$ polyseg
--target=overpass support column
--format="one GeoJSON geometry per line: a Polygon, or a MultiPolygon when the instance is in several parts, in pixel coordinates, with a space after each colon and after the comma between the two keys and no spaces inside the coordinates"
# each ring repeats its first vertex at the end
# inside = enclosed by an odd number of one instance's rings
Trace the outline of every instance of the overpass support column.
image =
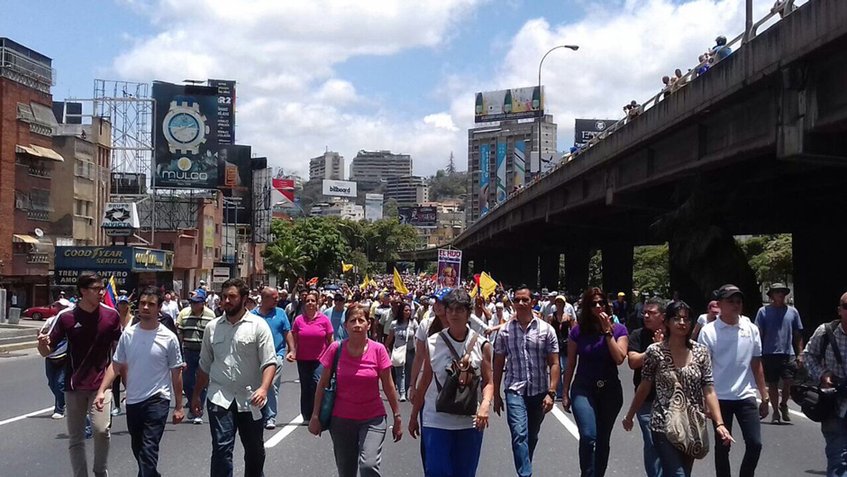
{"type": "Polygon", "coordinates": [[[847,248],[843,240],[845,230],[820,227],[813,227],[795,231],[792,236],[794,278],[793,297],[804,323],[807,335],[811,334],[817,325],[837,318],[835,311],[838,305],[840,296],[847,291],[847,276],[844,272],[847,267],[847,248]]]}
{"type": "Polygon", "coordinates": [[[565,247],[565,286],[568,294],[573,295],[581,295],[588,283],[590,255],[590,248],[587,242],[568,242],[565,247]]]}
{"type": "MultiPolygon", "coordinates": [[[[603,281],[603,288],[606,293],[614,293],[623,292],[627,295],[627,300],[631,302],[631,296],[633,284],[633,244],[628,242],[614,242],[616,243],[607,244],[602,247],[603,281]]],[[[621,316],[621,320],[626,319],[621,316]]]]}
{"type": "Polygon", "coordinates": [[[559,287],[559,273],[560,253],[557,251],[548,251],[539,254],[539,271],[540,279],[539,288],[547,288],[550,290],[557,290],[559,287]]]}

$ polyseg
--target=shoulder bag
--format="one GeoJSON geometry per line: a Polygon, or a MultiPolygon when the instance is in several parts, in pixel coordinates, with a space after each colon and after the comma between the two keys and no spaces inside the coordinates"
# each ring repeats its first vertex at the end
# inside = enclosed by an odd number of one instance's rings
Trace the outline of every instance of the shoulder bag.
{"type": "Polygon", "coordinates": [[[472,416],[476,414],[478,406],[478,394],[480,382],[480,378],[470,364],[470,355],[475,346],[478,336],[474,331],[473,336],[470,340],[464,355],[460,357],[446,336],[447,330],[440,332],[440,337],[446,345],[453,357],[451,364],[447,371],[447,378],[443,386],[439,383],[437,377],[435,378],[438,394],[436,401],[436,411],[456,415],[472,416]]]}
{"type": "MultiPolygon", "coordinates": [[[[796,384],[791,386],[790,393],[793,400],[800,406],[803,413],[806,417],[815,422],[821,422],[837,412],[838,404],[838,392],[836,388],[821,388],[819,381],[796,384]]],[[[826,325],[825,329],[826,333],[822,338],[821,348],[819,358],[822,362],[824,358],[827,346],[832,346],[837,364],[843,367],[842,357],[834,333],[835,328],[840,325],[840,320],[836,320],[826,325]]]]}
{"type": "Polygon", "coordinates": [[[337,379],[337,371],[339,359],[343,348],[344,340],[339,345],[334,358],[333,365],[328,386],[324,390],[323,396],[320,404],[319,419],[322,431],[327,431],[330,425],[336,395],[337,379]]]}
{"type": "Polygon", "coordinates": [[[706,422],[706,416],[699,406],[695,406],[689,403],[680,381],[678,372],[671,363],[671,372],[674,382],[674,387],[669,404],[669,410],[665,433],[666,438],[674,447],[688,456],[698,459],[704,458],[709,453],[709,439],[706,422]]]}
{"type": "Polygon", "coordinates": [[[398,367],[405,366],[406,362],[406,353],[408,344],[407,335],[409,331],[408,322],[407,324],[407,328],[404,334],[404,344],[399,346],[397,344],[398,336],[395,329],[395,338],[393,348],[391,352],[391,363],[393,367],[398,367]]]}

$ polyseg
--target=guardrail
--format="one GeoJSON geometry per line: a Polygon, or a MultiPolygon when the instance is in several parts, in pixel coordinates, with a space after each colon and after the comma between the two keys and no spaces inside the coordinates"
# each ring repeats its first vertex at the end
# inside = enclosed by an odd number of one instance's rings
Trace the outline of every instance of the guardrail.
{"type": "Polygon", "coordinates": [[[752,24],[750,30],[739,34],[726,44],[723,48],[731,48],[735,45],[740,44],[739,49],[716,61],[711,62],[711,58],[706,58],[676,80],[673,85],[669,84],[658,93],[639,105],[637,113],[633,116],[627,115],[610,126],[589,141],[587,145],[563,156],[553,167],[544,173],[540,173],[522,188],[510,192],[505,201],[499,202],[492,206],[486,215],[491,213],[514,197],[518,196],[538,183],[553,172],[564,167],[579,156],[631,122],[636,121],[640,115],[657,104],[665,97],[674,93],[699,77],[708,74],[708,70],[701,72],[700,70],[706,66],[710,68],[732,55],[737,53],[744,44],[752,40],[757,36],[759,28],[778,15],[782,18],[794,11],[797,7],[796,0],[778,0],[767,15],[752,24]]]}

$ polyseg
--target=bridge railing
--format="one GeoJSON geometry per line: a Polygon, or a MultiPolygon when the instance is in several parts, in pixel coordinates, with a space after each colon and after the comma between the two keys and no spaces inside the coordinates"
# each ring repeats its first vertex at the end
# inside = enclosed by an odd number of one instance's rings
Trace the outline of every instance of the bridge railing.
{"type": "MultiPolygon", "coordinates": [[[[512,198],[518,196],[553,172],[567,165],[582,154],[631,122],[638,120],[639,116],[659,103],[663,98],[672,94],[708,72],[700,70],[705,67],[711,68],[739,51],[735,51],[726,56],[713,62],[711,57],[707,57],[677,79],[673,85],[668,85],[655,95],[638,105],[636,114],[631,116],[628,114],[591,139],[586,146],[567,154],[549,170],[534,177],[523,187],[513,191],[509,194],[506,201],[496,203],[487,213],[491,213],[512,198]]],[[[736,45],[740,45],[739,50],[743,44],[750,41],[756,37],[759,29],[777,16],[783,18],[798,8],[797,3],[803,4],[814,0],[778,0],[770,12],[761,19],[753,23],[749,32],[743,32],[732,39],[722,48],[731,48],[736,45]]],[[[714,49],[715,54],[718,49],[714,49]]]]}

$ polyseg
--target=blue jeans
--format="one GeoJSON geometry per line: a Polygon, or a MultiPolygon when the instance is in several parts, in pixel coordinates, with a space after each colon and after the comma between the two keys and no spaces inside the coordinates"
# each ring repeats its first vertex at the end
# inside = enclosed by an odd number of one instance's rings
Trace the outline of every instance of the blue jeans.
{"type": "MultiPolygon", "coordinates": [[[[728,431],[732,434],[733,418],[737,418],[745,444],[745,453],[742,460],[739,473],[739,477],[753,477],[762,450],[761,429],[759,414],[759,405],[753,397],[743,400],[719,400],[722,417],[728,431]]],[[[724,446],[715,433],[715,459],[716,477],[731,477],[731,472],[729,458],[730,446],[724,446]]]]}
{"type": "Polygon", "coordinates": [[[272,382],[272,384],[268,391],[266,404],[262,409],[263,420],[266,422],[271,419],[276,419],[277,414],[278,402],[279,388],[281,377],[282,368],[285,361],[283,356],[276,355],[276,370],[272,382]]]}
{"type": "Polygon", "coordinates": [[[421,434],[427,450],[425,470],[426,477],[475,477],[480,457],[483,436],[483,432],[474,428],[459,430],[448,430],[424,427],[421,434]]]}
{"type": "Polygon", "coordinates": [[[834,416],[824,420],[821,424],[821,429],[825,442],[825,452],[827,459],[827,477],[843,477],[847,476],[847,418],[842,418],[834,416]]]}
{"type": "MultiPolygon", "coordinates": [[[[196,373],[199,367],[200,351],[190,350],[183,350],[183,357],[186,364],[186,368],[183,377],[183,385],[185,394],[189,403],[190,403],[193,396],[196,380],[196,373]]],[[[200,395],[201,403],[206,401],[207,390],[203,389],[200,395]]],[[[193,414],[189,412],[189,418],[194,418],[193,414]]]]}
{"type": "Polygon", "coordinates": [[[564,351],[560,349],[559,357],[560,371],[560,377],[559,382],[557,386],[557,391],[556,396],[560,401],[563,396],[565,372],[567,368],[567,363],[568,361],[566,348],[564,351]]]}
{"type": "Polygon", "coordinates": [[[207,407],[212,440],[211,477],[233,477],[233,464],[232,460],[236,433],[240,434],[240,438],[244,449],[245,477],[264,477],[263,470],[265,458],[265,450],[263,440],[263,428],[264,424],[262,420],[253,420],[251,412],[238,412],[237,405],[234,401],[228,409],[207,401],[207,407]]]}
{"type": "Polygon", "coordinates": [[[170,400],[158,395],[139,403],[126,405],[127,428],[131,438],[131,447],[138,466],[138,477],[160,477],[157,468],[159,449],[159,445],[163,435],[170,408],[170,400]]]}
{"type": "Polygon", "coordinates": [[[54,396],[54,413],[64,414],[65,410],[65,360],[56,361],[49,359],[45,359],[45,371],[49,387],[54,396]]]}
{"type": "Polygon", "coordinates": [[[507,420],[510,430],[515,468],[519,477],[527,477],[532,475],[532,460],[538,439],[538,435],[544,416],[543,403],[546,393],[530,396],[524,396],[512,391],[505,391],[505,403],[507,414],[507,420]]]}
{"type": "Polygon", "coordinates": [[[598,387],[593,383],[574,383],[571,390],[571,404],[574,417],[580,434],[579,445],[580,475],[584,477],[604,477],[607,468],[610,451],[610,437],[623,403],[622,388],[619,380],[606,380],[604,387],[598,387]]]}
{"type": "Polygon", "coordinates": [[[645,401],[635,414],[642,433],[643,441],[643,456],[645,471],[647,477],[663,477],[662,464],[656,449],[654,445],[653,434],[650,428],[650,420],[652,412],[652,401],[645,401]]]}
{"type": "Polygon", "coordinates": [[[690,477],[694,462],[694,458],[684,454],[673,446],[667,439],[664,433],[653,432],[652,437],[658,455],[661,462],[662,470],[667,477],[690,477]]]}
{"type": "Polygon", "coordinates": [[[298,375],[301,389],[300,404],[301,414],[305,422],[308,422],[311,418],[313,410],[316,391],[323,369],[319,361],[297,361],[298,375]]]}

